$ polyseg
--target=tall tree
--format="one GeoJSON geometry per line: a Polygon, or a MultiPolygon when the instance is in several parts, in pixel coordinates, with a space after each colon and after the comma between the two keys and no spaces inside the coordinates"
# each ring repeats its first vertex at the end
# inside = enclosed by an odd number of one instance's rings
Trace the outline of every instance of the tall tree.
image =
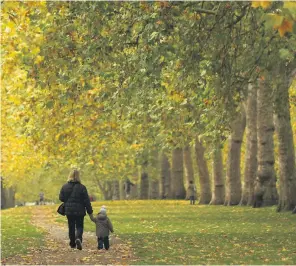
{"type": "Polygon", "coordinates": [[[256,86],[250,84],[248,88],[248,95],[246,105],[246,144],[245,161],[244,178],[244,182],[241,201],[240,204],[243,205],[253,205],[254,186],[254,182],[256,177],[257,171],[257,90],[256,86]]]}
{"type": "Polygon", "coordinates": [[[291,71],[290,68],[283,64],[278,73],[276,85],[275,114],[274,116],[276,132],[278,136],[279,150],[279,182],[280,180],[279,189],[279,194],[278,211],[285,210],[292,210],[296,205],[296,181],[295,154],[293,136],[291,122],[289,98],[289,89],[293,79],[296,73],[296,68],[291,71]]]}
{"type": "Polygon", "coordinates": [[[188,187],[190,181],[194,181],[192,182],[195,183],[194,176],[193,162],[192,161],[191,150],[190,146],[186,145],[183,150],[184,162],[185,169],[186,183],[186,187],[188,187]]]}
{"type": "Polygon", "coordinates": [[[243,107],[241,107],[237,115],[237,117],[233,122],[231,126],[231,134],[229,138],[229,146],[227,167],[226,180],[226,192],[224,205],[229,205],[227,206],[236,205],[240,203],[241,197],[241,176],[240,172],[241,152],[241,148],[243,137],[246,122],[245,121],[245,113],[243,107]]]}
{"type": "Polygon", "coordinates": [[[198,139],[198,136],[195,141],[195,148],[196,160],[199,176],[200,191],[200,195],[199,204],[209,204],[211,200],[212,195],[211,193],[211,189],[210,178],[207,164],[204,153],[205,153],[205,149],[202,144],[202,141],[198,139]]]}
{"type": "MultiPolygon", "coordinates": [[[[277,201],[276,180],[274,166],[275,161],[274,158],[274,142],[273,137],[274,133],[273,114],[273,100],[272,95],[270,92],[270,86],[269,82],[264,79],[266,78],[262,76],[258,82],[259,86],[257,92],[257,129],[258,151],[258,164],[257,177],[258,189],[260,193],[263,193],[263,206],[268,206],[275,205],[277,201]]],[[[257,193],[255,190],[255,197],[257,193]]]]}
{"type": "Polygon", "coordinates": [[[167,155],[163,152],[160,157],[161,163],[161,167],[160,190],[160,197],[164,199],[165,198],[170,198],[171,196],[171,173],[170,164],[167,155]]]}
{"type": "Polygon", "coordinates": [[[224,173],[222,155],[222,149],[221,144],[217,145],[213,153],[213,189],[212,198],[210,204],[215,205],[223,205],[225,201],[225,192],[224,177],[224,173]]]}
{"type": "Polygon", "coordinates": [[[141,169],[141,173],[140,190],[140,199],[148,199],[149,197],[149,181],[147,168],[148,166],[148,162],[146,161],[144,162],[143,163],[141,169]]]}
{"type": "Polygon", "coordinates": [[[185,199],[186,193],[184,185],[184,177],[183,158],[183,149],[181,148],[174,148],[172,152],[172,190],[173,198],[180,199],[185,199]]]}
{"type": "Polygon", "coordinates": [[[113,183],[113,194],[112,199],[115,200],[119,200],[120,198],[120,181],[118,180],[114,180],[113,183]]]}

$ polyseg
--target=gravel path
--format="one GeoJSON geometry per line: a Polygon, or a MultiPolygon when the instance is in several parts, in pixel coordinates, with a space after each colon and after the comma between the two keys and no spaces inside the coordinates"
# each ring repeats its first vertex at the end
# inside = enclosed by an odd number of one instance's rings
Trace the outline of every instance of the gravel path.
{"type": "Polygon", "coordinates": [[[69,247],[68,228],[59,224],[54,221],[56,217],[50,210],[40,206],[36,206],[33,210],[32,223],[46,232],[45,241],[45,245],[35,249],[30,249],[28,254],[24,255],[19,255],[6,259],[4,263],[2,260],[2,265],[124,265],[137,264],[137,261],[131,248],[123,243],[123,241],[117,237],[113,239],[112,244],[109,250],[97,250],[97,244],[96,237],[94,232],[84,232],[83,237],[83,250],[72,249],[69,247]]]}

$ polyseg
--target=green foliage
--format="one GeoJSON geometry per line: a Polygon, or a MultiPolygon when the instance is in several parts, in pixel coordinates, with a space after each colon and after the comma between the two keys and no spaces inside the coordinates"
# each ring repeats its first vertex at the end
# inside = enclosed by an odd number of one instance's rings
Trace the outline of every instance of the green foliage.
{"type": "Polygon", "coordinates": [[[21,207],[19,208],[14,208],[6,210],[1,210],[1,238],[2,246],[1,255],[2,259],[13,256],[17,254],[26,254],[30,250],[38,247],[43,244],[43,233],[30,223],[31,217],[31,207],[21,207]]]}
{"type": "MultiPolygon", "coordinates": [[[[266,22],[262,22],[263,10],[251,8],[250,3],[232,2],[104,2],[18,2],[14,5],[6,1],[3,5],[3,33],[4,59],[2,96],[3,138],[3,174],[9,184],[19,184],[18,190],[25,196],[23,182],[17,182],[24,177],[29,177],[35,185],[41,179],[47,179],[47,189],[53,183],[57,188],[64,177],[60,172],[75,166],[83,170],[88,183],[96,184],[100,181],[123,179],[131,174],[135,166],[153,158],[154,149],[168,151],[191,142],[197,135],[201,135],[211,144],[222,141],[229,132],[229,126],[241,101],[245,100],[247,84],[259,78],[279,76],[278,65],[294,66],[295,38],[281,38],[271,29],[265,27],[263,23],[277,25],[284,35],[292,26],[279,16],[268,16],[266,22]]],[[[293,16],[294,5],[285,4],[283,10],[293,16]]]]}

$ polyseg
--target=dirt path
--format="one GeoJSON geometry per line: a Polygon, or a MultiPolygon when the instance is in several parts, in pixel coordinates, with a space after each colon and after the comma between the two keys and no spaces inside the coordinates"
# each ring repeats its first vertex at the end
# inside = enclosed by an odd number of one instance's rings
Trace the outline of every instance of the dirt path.
{"type": "Polygon", "coordinates": [[[113,238],[113,243],[108,251],[97,250],[97,245],[95,233],[91,232],[84,232],[83,237],[83,250],[71,249],[69,246],[68,231],[67,227],[64,227],[54,221],[55,215],[48,209],[39,206],[33,209],[32,223],[46,232],[45,241],[45,245],[35,249],[31,249],[27,255],[19,255],[6,259],[3,265],[10,265],[14,264],[21,265],[27,264],[36,265],[106,265],[119,265],[136,264],[137,261],[130,247],[126,245],[118,238],[113,238]]]}

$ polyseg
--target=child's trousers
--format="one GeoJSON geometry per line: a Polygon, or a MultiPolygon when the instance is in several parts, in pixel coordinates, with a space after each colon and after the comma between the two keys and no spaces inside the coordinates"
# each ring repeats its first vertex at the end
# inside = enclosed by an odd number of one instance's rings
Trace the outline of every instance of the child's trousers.
{"type": "Polygon", "coordinates": [[[105,248],[107,251],[109,248],[109,237],[107,236],[105,237],[98,237],[98,249],[103,249],[103,244],[105,248]]]}

